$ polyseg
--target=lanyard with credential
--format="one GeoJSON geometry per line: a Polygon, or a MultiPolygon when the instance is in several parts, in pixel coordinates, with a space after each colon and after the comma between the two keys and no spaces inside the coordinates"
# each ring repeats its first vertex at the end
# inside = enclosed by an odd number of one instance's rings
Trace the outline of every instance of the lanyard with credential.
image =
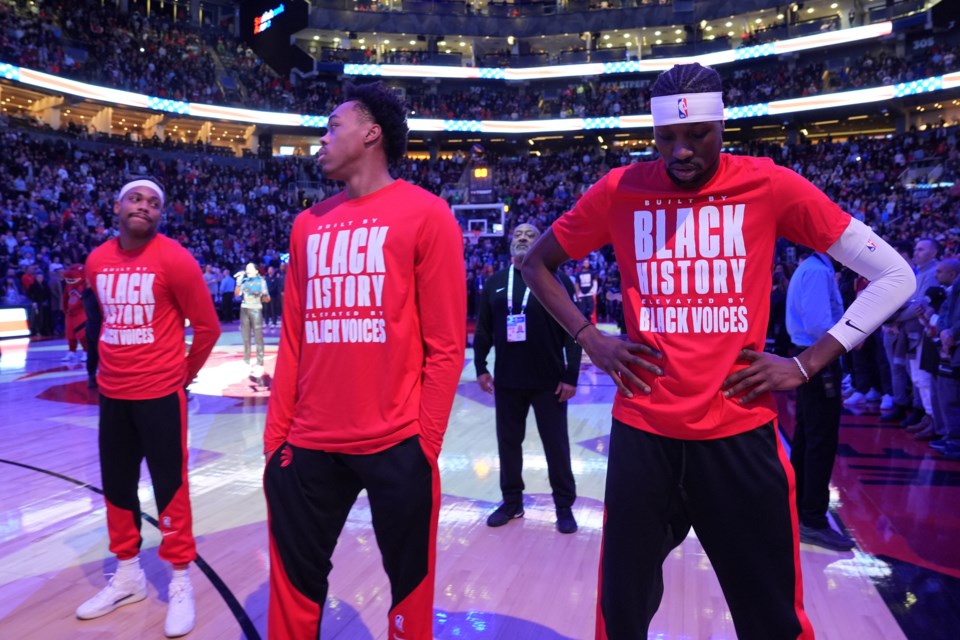
{"type": "Polygon", "coordinates": [[[508,275],[507,296],[507,338],[508,342],[525,342],[526,338],[526,322],[525,313],[529,299],[530,291],[529,287],[525,287],[525,291],[521,304],[521,309],[519,314],[513,314],[513,307],[514,265],[511,264],[508,275]]]}
{"type": "MultiPolygon", "coordinates": [[[[507,296],[507,304],[508,314],[513,314],[514,266],[511,264],[508,275],[507,296]]],[[[525,311],[527,307],[530,293],[529,287],[525,287],[524,295],[521,304],[521,310],[519,315],[525,315],[525,311]]]]}

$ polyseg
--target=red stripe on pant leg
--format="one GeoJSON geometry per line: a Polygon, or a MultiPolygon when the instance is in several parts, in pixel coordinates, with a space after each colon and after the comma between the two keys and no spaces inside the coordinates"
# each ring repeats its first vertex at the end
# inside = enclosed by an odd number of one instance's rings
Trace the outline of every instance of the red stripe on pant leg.
{"type": "MultiPolygon", "coordinates": [[[[603,537],[601,538],[600,560],[598,570],[598,583],[596,607],[596,619],[595,640],[607,640],[605,620],[602,612],[601,605],[603,577],[603,566],[602,562],[604,550],[603,537]]],[[[603,522],[603,528],[606,528],[607,513],[604,505],[603,522]]]]}
{"type": "MultiPolygon", "coordinates": [[[[322,606],[306,597],[291,584],[286,572],[272,533],[269,533],[269,544],[270,567],[269,576],[268,638],[280,640],[294,640],[305,639],[316,640],[319,636],[319,632],[322,615],[322,606]]],[[[268,532],[272,531],[268,509],[268,532]]]]}
{"type": "Polygon", "coordinates": [[[388,629],[388,640],[432,640],[433,610],[436,570],[436,545],[441,495],[441,490],[438,461],[421,440],[420,445],[425,457],[431,468],[432,496],[431,520],[429,534],[427,574],[418,586],[389,612],[388,629]]]}
{"type": "Polygon", "coordinates": [[[104,498],[106,509],[108,532],[110,542],[109,550],[121,560],[133,558],[139,554],[141,538],[137,525],[135,515],[132,511],[120,508],[112,504],[108,499],[104,498]]]}
{"type": "Polygon", "coordinates": [[[187,406],[185,392],[181,390],[177,393],[180,413],[180,435],[182,458],[180,469],[180,486],[173,498],[164,510],[159,515],[160,529],[162,537],[159,552],[161,558],[176,565],[187,564],[196,559],[196,546],[192,528],[192,511],[189,492],[188,439],[187,406]]]}
{"type": "Polygon", "coordinates": [[[812,626],[805,612],[803,604],[803,594],[802,573],[799,552],[799,522],[796,501],[796,487],[794,470],[782,442],[780,435],[778,421],[774,420],[774,431],[776,439],[778,457],[784,472],[788,485],[788,493],[789,505],[793,534],[793,549],[795,573],[795,590],[794,609],[801,626],[801,633],[797,636],[798,640],[814,640],[814,634],[812,626]]]}

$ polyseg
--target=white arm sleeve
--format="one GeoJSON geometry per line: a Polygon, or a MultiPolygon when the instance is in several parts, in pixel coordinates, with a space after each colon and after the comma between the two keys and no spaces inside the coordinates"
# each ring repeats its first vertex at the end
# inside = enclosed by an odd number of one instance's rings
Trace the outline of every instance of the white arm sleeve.
{"type": "Polygon", "coordinates": [[[870,281],[869,285],[864,289],[845,312],[841,320],[827,332],[836,339],[849,351],[862,342],[914,294],[916,286],[915,275],[906,261],[893,248],[859,220],[852,218],[850,224],[837,241],[827,250],[828,254],[844,265],[870,281]]]}

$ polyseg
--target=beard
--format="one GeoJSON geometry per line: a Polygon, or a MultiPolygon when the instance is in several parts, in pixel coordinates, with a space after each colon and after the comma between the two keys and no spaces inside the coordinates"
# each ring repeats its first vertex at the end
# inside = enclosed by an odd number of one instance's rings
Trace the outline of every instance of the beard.
{"type": "Polygon", "coordinates": [[[519,244],[515,242],[511,242],[510,251],[511,257],[523,257],[529,250],[531,246],[530,244],[519,244]]]}

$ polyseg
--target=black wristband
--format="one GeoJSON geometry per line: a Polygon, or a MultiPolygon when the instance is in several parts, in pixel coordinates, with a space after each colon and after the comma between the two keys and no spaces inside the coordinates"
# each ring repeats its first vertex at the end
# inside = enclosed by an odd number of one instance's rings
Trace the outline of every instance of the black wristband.
{"type": "Polygon", "coordinates": [[[594,326],[592,322],[587,321],[584,325],[579,328],[573,336],[575,343],[579,346],[583,346],[578,342],[578,338],[581,332],[590,326],[594,326]]]}

